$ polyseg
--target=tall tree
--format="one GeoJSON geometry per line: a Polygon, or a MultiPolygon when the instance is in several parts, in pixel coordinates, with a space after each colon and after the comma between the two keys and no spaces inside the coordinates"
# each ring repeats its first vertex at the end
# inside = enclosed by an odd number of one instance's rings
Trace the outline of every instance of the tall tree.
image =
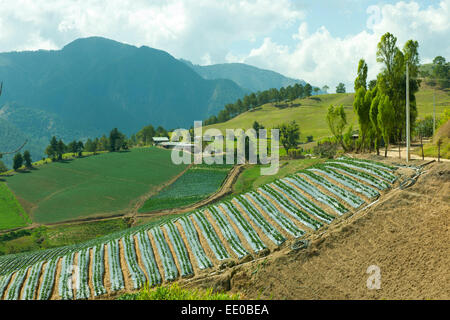
{"type": "Polygon", "coordinates": [[[330,130],[334,136],[336,141],[340,144],[344,150],[347,150],[343,140],[343,133],[347,123],[346,115],[344,109],[343,105],[337,106],[330,105],[328,109],[326,118],[328,126],[330,130]]]}
{"type": "Polygon", "coordinates": [[[283,124],[279,126],[280,136],[280,141],[286,151],[287,155],[289,153],[289,149],[296,147],[298,145],[300,137],[300,129],[298,125],[294,119],[293,121],[288,124],[283,124]]]}
{"type": "Polygon", "coordinates": [[[0,173],[2,173],[8,171],[8,169],[5,164],[1,161],[0,162],[0,173]]]}
{"type": "Polygon", "coordinates": [[[380,100],[380,96],[376,92],[376,88],[374,88],[373,93],[374,97],[371,102],[370,111],[370,115],[369,115],[373,130],[374,130],[374,141],[373,141],[375,149],[376,149],[377,155],[379,155],[379,149],[381,138],[381,131],[380,127],[378,123],[378,108],[380,100]]]}
{"type": "Polygon", "coordinates": [[[23,162],[23,158],[21,154],[20,153],[16,153],[13,159],[13,168],[16,172],[21,166],[22,168],[23,162]]]}
{"type": "Polygon", "coordinates": [[[345,85],[344,83],[339,83],[336,88],[336,93],[344,93],[346,92],[345,85]]]}
{"type": "Polygon", "coordinates": [[[32,168],[32,161],[30,152],[27,149],[25,152],[24,150],[23,158],[25,165],[26,168],[32,168]]]}
{"type": "Polygon", "coordinates": [[[361,88],[367,89],[367,83],[366,85],[367,79],[367,75],[368,69],[367,64],[364,59],[360,59],[358,64],[357,75],[357,76],[354,83],[354,89],[356,93],[360,87],[361,88]]]}
{"type": "Polygon", "coordinates": [[[389,144],[390,137],[392,133],[395,126],[395,112],[392,104],[389,98],[386,94],[384,97],[380,97],[380,102],[378,106],[378,113],[377,118],[378,122],[383,138],[385,145],[385,157],[387,157],[387,153],[389,144]]]}

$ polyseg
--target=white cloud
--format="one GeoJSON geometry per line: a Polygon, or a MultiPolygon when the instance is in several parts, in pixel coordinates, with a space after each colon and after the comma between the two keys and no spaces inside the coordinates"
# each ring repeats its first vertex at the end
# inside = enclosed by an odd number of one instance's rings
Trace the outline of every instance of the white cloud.
{"type": "Polygon", "coordinates": [[[324,26],[314,30],[309,30],[302,2],[289,0],[241,0],[237,1],[181,0],[0,0],[0,51],[47,49],[57,49],[79,37],[102,36],[137,46],[146,45],[167,51],[178,58],[183,58],[202,64],[230,62],[244,62],[279,72],[292,77],[304,79],[312,84],[320,86],[327,84],[333,90],[339,82],[344,82],[348,90],[352,90],[358,59],[363,57],[369,65],[369,78],[373,79],[381,66],[375,62],[376,46],[382,34],[388,31],[398,37],[398,45],[402,46],[409,39],[419,40],[421,60],[428,63],[438,54],[450,59],[450,0],[442,0],[432,6],[421,6],[414,1],[380,5],[367,5],[367,21],[365,30],[359,30],[345,37],[336,37],[324,26]],[[283,41],[277,36],[291,31],[283,41]]]}
{"type": "Polygon", "coordinates": [[[10,1],[0,0],[0,51],[22,50],[26,49],[59,48],[78,37],[101,36],[138,46],[145,45],[165,50],[176,56],[192,60],[197,63],[202,62],[201,58],[208,52],[213,62],[223,62],[228,51],[233,43],[241,41],[252,41],[276,30],[282,30],[292,25],[304,17],[303,11],[294,7],[290,0],[273,1],[269,0],[215,1],[207,0],[125,0],[111,0],[107,1],[91,0],[22,0],[10,1]]]}
{"type": "Polygon", "coordinates": [[[348,91],[353,91],[353,81],[356,75],[357,64],[360,58],[364,58],[368,64],[369,70],[368,79],[374,79],[381,68],[380,64],[376,64],[376,46],[384,32],[390,32],[398,38],[397,44],[401,49],[407,40],[412,39],[419,41],[419,51],[422,62],[430,62],[437,54],[450,58],[450,0],[444,0],[439,3],[438,7],[429,6],[423,9],[415,2],[399,2],[394,5],[370,6],[367,10],[368,15],[367,23],[368,29],[344,38],[333,37],[324,26],[312,33],[308,33],[307,23],[303,22],[296,33],[291,37],[298,42],[292,47],[280,45],[269,38],[265,38],[263,42],[258,48],[252,49],[242,61],[264,68],[272,69],[292,77],[301,78],[315,85],[320,86],[327,84],[333,92],[339,82],[344,82],[348,91]]]}

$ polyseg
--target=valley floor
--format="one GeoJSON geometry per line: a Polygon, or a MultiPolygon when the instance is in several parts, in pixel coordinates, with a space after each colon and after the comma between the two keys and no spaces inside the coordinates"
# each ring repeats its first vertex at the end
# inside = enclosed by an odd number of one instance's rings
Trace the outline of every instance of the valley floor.
{"type": "Polygon", "coordinates": [[[287,247],[265,258],[238,266],[228,273],[215,278],[197,282],[195,286],[205,287],[212,286],[228,288],[233,292],[240,292],[250,299],[450,299],[450,230],[450,165],[446,163],[432,163],[426,167],[427,172],[419,178],[415,184],[404,190],[397,189],[371,207],[355,214],[350,218],[330,227],[326,232],[320,235],[312,235],[307,249],[294,251],[287,247]],[[368,289],[367,280],[373,273],[367,274],[367,268],[373,264],[380,268],[381,281],[379,290],[368,289]]]}

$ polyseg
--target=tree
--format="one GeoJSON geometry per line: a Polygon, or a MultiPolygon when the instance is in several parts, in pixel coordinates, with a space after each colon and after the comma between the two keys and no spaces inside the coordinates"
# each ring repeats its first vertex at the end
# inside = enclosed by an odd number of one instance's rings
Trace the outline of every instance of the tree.
{"type": "Polygon", "coordinates": [[[307,97],[311,96],[312,91],[312,87],[308,82],[303,88],[303,95],[301,96],[307,97]]]}
{"type": "Polygon", "coordinates": [[[84,148],[83,142],[82,141],[78,141],[77,146],[77,151],[78,157],[81,157],[82,156],[82,152],[84,148]]]}
{"type": "Polygon", "coordinates": [[[152,143],[152,138],[156,136],[156,132],[153,126],[152,125],[148,125],[144,127],[136,134],[138,140],[144,145],[148,145],[152,143]]]}
{"type": "MultiPolygon", "coordinates": [[[[371,105],[372,97],[371,91],[366,91],[365,87],[361,84],[356,92],[355,97],[353,104],[353,108],[357,116],[358,121],[360,130],[360,142],[358,148],[359,152],[363,146],[365,142],[365,138],[368,134],[370,129],[371,124],[370,119],[370,109],[371,105]]],[[[358,81],[355,79],[355,88],[358,81]]]]}
{"type": "Polygon", "coordinates": [[[377,83],[376,79],[372,79],[374,80],[370,80],[368,86],[368,90],[372,90],[376,87],[377,83]]]}
{"type": "Polygon", "coordinates": [[[431,137],[433,134],[433,118],[430,116],[426,116],[425,119],[418,121],[416,126],[415,129],[416,132],[419,136],[421,144],[422,158],[423,159],[424,159],[423,138],[424,137],[431,137]]]}
{"type": "Polygon", "coordinates": [[[109,151],[113,152],[115,151],[119,151],[121,148],[125,140],[125,136],[116,128],[115,128],[110,132],[109,143],[109,151]]]}
{"type": "Polygon", "coordinates": [[[62,160],[63,158],[63,154],[66,153],[67,149],[67,147],[61,139],[58,142],[57,152],[58,158],[58,160],[62,160]]]}
{"type": "Polygon", "coordinates": [[[374,88],[374,95],[375,95],[374,99],[372,99],[369,114],[370,119],[374,133],[373,137],[374,141],[373,141],[375,149],[376,149],[377,155],[379,155],[379,149],[381,138],[381,131],[380,127],[378,123],[378,108],[380,100],[380,95],[376,94],[376,88],[374,88]]]}
{"type": "Polygon", "coordinates": [[[360,87],[366,89],[367,87],[366,83],[367,81],[367,75],[368,69],[367,64],[364,59],[360,59],[358,64],[357,75],[357,76],[354,83],[354,89],[356,93],[360,87]]]}
{"type": "Polygon", "coordinates": [[[16,172],[21,166],[22,168],[23,162],[23,158],[21,154],[20,153],[16,153],[13,159],[13,168],[16,172]]]}
{"type": "Polygon", "coordinates": [[[0,162],[0,173],[2,173],[8,171],[8,169],[5,164],[1,161],[0,162]]]}
{"type": "Polygon", "coordinates": [[[450,87],[450,63],[447,63],[444,57],[440,56],[434,57],[432,69],[433,77],[438,80],[436,80],[439,85],[443,88],[447,88],[450,87]]]}
{"type": "Polygon", "coordinates": [[[380,102],[378,106],[378,113],[377,118],[378,122],[383,138],[385,145],[385,157],[387,157],[387,152],[389,144],[389,140],[395,125],[395,116],[394,118],[395,112],[393,106],[388,95],[380,97],[380,102]]]}
{"type": "Polygon", "coordinates": [[[343,140],[343,133],[344,129],[347,124],[346,116],[343,105],[337,106],[330,105],[328,109],[326,118],[328,126],[330,130],[334,136],[335,140],[342,146],[345,151],[347,150],[343,140]]]}
{"type": "Polygon", "coordinates": [[[30,152],[27,150],[25,151],[24,152],[23,156],[23,160],[25,163],[25,167],[28,168],[32,168],[32,161],[30,152]]]}
{"type": "Polygon", "coordinates": [[[344,93],[346,92],[345,85],[344,83],[339,83],[337,87],[336,88],[336,93],[344,93]]]}
{"type": "Polygon", "coordinates": [[[287,154],[289,153],[289,149],[296,147],[298,145],[300,137],[300,129],[297,123],[294,120],[288,124],[283,124],[278,128],[280,132],[280,141],[286,151],[286,155],[287,154]]]}
{"type": "Polygon", "coordinates": [[[322,89],[326,94],[329,88],[329,86],[328,85],[324,85],[322,88],[322,89]]]}
{"type": "Polygon", "coordinates": [[[317,87],[313,87],[315,88],[313,90],[315,94],[316,94],[321,90],[317,87]]]}

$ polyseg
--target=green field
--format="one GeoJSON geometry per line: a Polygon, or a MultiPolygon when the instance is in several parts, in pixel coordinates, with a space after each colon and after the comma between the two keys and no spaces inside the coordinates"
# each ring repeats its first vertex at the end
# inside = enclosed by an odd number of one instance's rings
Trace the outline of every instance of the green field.
{"type": "MultiPolygon", "coordinates": [[[[336,94],[316,95],[308,98],[293,100],[292,104],[301,104],[295,107],[276,108],[273,103],[269,103],[257,108],[256,110],[245,112],[226,122],[207,126],[203,129],[216,128],[220,130],[224,133],[226,129],[236,129],[238,128],[247,129],[252,127],[254,121],[258,122],[268,129],[272,128],[280,124],[289,122],[295,120],[299,125],[301,134],[300,141],[306,141],[306,136],[312,135],[315,141],[331,135],[326,122],[326,116],[327,110],[330,105],[343,105],[346,112],[348,124],[352,124],[354,129],[358,129],[357,119],[352,106],[354,97],[354,93],[345,93],[341,94],[336,94]]],[[[427,115],[431,115],[433,111],[433,89],[424,85],[416,95],[418,111],[418,117],[423,118],[427,115]]],[[[436,90],[435,93],[437,117],[443,113],[444,109],[450,107],[450,91],[436,90]]]]}
{"type": "Polygon", "coordinates": [[[214,165],[210,166],[203,164],[205,165],[197,165],[192,167],[171,185],[164,189],[158,194],[147,200],[139,212],[148,212],[158,210],[175,208],[185,206],[199,202],[218,190],[228,174],[229,170],[233,167],[230,165],[214,165]]]}
{"type": "Polygon", "coordinates": [[[5,183],[0,181],[0,230],[17,228],[27,226],[31,221],[25,211],[22,207],[17,200],[14,195],[6,185],[5,183]]]}
{"type": "Polygon", "coordinates": [[[277,174],[271,175],[261,175],[260,171],[261,167],[265,167],[267,165],[247,165],[243,172],[240,174],[233,187],[233,192],[231,196],[233,196],[253,190],[264,184],[270,183],[276,180],[288,175],[299,171],[315,164],[320,163],[324,161],[324,159],[297,159],[295,160],[281,160],[279,170],[277,174]]]}
{"type": "Polygon", "coordinates": [[[170,151],[157,148],[140,148],[125,152],[109,153],[68,161],[51,163],[32,170],[27,173],[19,173],[5,179],[7,184],[19,199],[24,207],[35,222],[48,223],[63,221],[95,215],[108,215],[129,210],[140,197],[155,189],[174,177],[185,169],[187,165],[176,165],[171,162],[170,151]]]}

